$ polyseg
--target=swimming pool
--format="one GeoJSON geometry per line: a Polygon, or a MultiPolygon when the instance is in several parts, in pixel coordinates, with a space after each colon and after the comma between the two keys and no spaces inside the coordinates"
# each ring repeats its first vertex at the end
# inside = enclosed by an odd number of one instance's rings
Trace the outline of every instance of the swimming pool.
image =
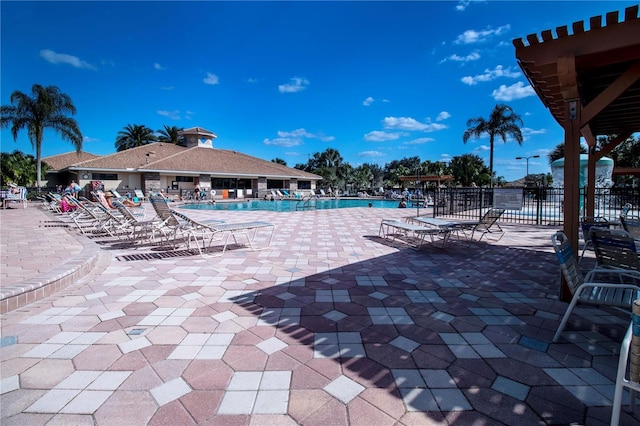
{"type": "MultiPolygon", "coordinates": [[[[181,205],[181,208],[199,210],[245,210],[250,211],[261,210],[286,212],[291,211],[296,211],[296,205],[300,211],[303,203],[298,200],[277,200],[273,201],[263,200],[248,200],[244,202],[219,202],[214,204],[206,203],[194,203],[181,205]]],[[[365,207],[371,204],[373,208],[398,208],[398,201],[391,200],[369,199],[319,199],[310,201],[315,204],[315,209],[333,209],[342,208],[365,207]]]]}

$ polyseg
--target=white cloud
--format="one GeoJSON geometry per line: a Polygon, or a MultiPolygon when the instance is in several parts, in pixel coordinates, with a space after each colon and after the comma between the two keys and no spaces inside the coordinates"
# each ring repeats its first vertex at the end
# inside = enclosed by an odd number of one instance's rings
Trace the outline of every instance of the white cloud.
{"type": "Polygon", "coordinates": [[[425,137],[421,138],[419,138],[404,142],[404,145],[417,145],[426,143],[434,141],[436,139],[425,137]]]}
{"type": "Polygon", "coordinates": [[[76,56],[71,55],[62,53],[57,53],[51,50],[46,49],[40,51],[40,56],[47,61],[53,64],[67,64],[72,66],[76,68],[96,70],[98,69],[96,67],[81,59],[76,56]]]}
{"type": "Polygon", "coordinates": [[[278,137],[285,138],[289,138],[294,137],[298,138],[303,137],[310,137],[314,136],[312,134],[307,132],[304,128],[300,128],[295,130],[287,132],[283,131],[277,131],[278,137]]]}
{"type": "Polygon", "coordinates": [[[481,58],[481,55],[476,51],[473,52],[465,56],[460,56],[456,54],[453,54],[446,58],[441,61],[442,62],[450,61],[459,62],[468,62],[477,60],[481,58]]]}
{"type": "Polygon", "coordinates": [[[486,145],[482,145],[478,147],[477,146],[476,151],[490,151],[490,146],[486,145]]]}
{"type": "Polygon", "coordinates": [[[463,11],[470,5],[471,1],[469,0],[459,0],[458,3],[455,8],[458,11],[463,11]]]}
{"type": "Polygon", "coordinates": [[[510,30],[510,26],[511,25],[507,24],[494,29],[490,27],[484,30],[466,30],[461,34],[454,40],[454,44],[471,44],[484,42],[493,37],[494,36],[498,36],[504,34],[510,30]]]}
{"type": "Polygon", "coordinates": [[[165,110],[158,110],[157,113],[158,114],[165,117],[169,118],[173,120],[178,120],[181,118],[180,111],[178,110],[169,111],[165,110]]]}
{"type": "Polygon", "coordinates": [[[374,98],[370,96],[363,101],[363,105],[365,106],[369,106],[374,102],[374,98]]]}
{"type": "Polygon", "coordinates": [[[290,147],[297,146],[302,144],[302,140],[293,138],[281,138],[271,139],[265,138],[263,142],[265,145],[269,145],[286,147],[290,147]]]}
{"type": "Polygon", "coordinates": [[[440,121],[445,120],[451,117],[451,115],[446,111],[441,111],[436,118],[436,121],[440,121]]]}
{"type": "Polygon", "coordinates": [[[364,151],[357,153],[358,157],[381,157],[385,156],[385,154],[381,152],[371,150],[373,151],[364,151]]]}
{"type": "Polygon", "coordinates": [[[316,134],[308,132],[303,128],[299,128],[292,131],[283,131],[279,130],[277,133],[278,138],[272,139],[265,138],[263,143],[267,145],[271,145],[288,147],[297,146],[303,144],[303,139],[318,139],[324,142],[334,141],[335,137],[331,136],[327,136],[321,133],[316,134]]]}
{"type": "Polygon", "coordinates": [[[87,136],[83,136],[83,143],[93,143],[101,141],[99,140],[101,139],[95,138],[94,138],[87,136]]]}
{"type": "Polygon", "coordinates": [[[249,78],[248,77],[247,82],[252,83],[257,83],[258,81],[258,79],[254,78],[249,78]]]}
{"type": "MultiPolygon", "coordinates": [[[[385,117],[382,122],[385,129],[394,129],[412,131],[418,131],[431,132],[447,128],[446,124],[436,123],[426,123],[420,122],[410,117],[385,117]]],[[[445,111],[444,114],[448,114],[445,111]]]]}
{"type": "Polygon", "coordinates": [[[518,71],[513,71],[510,66],[505,69],[502,65],[497,65],[493,70],[485,69],[484,73],[474,76],[466,76],[461,79],[462,82],[468,85],[474,85],[480,82],[485,82],[493,80],[497,78],[503,77],[514,78],[521,76],[521,73],[518,71]]]}
{"type": "Polygon", "coordinates": [[[217,75],[212,73],[210,73],[208,72],[206,77],[203,80],[204,83],[210,85],[215,85],[219,84],[219,79],[217,75]]]}
{"type": "Polygon", "coordinates": [[[385,117],[382,121],[384,128],[389,129],[397,129],[414,131],[415,130],[423,130],[427,128],[427,124],[418,121],[410,117],[385,117]]]}
{"type": "Polygon", "coordinates": [[[536,95],[533,89],[529,84],[525,87],[523,82],[518,82],[510,86],[500,85],[500,87],[492,92],[492,95],[495,100],[502,101],[510,101],[515,99],[519,99],[536,95]]]}
{"type": "Polygon", "coordinates": [[[310,83],[307,79],[298,77],[291,78],[289,83],[279,85],[278,88],[281,93],[293,93],[301,91],[306,89],[310,83]]]}
{"type": "Polygon", "coordinates": [[[154,69],[159,70],[165,70],[168,69],[159,63],[154,63],[154,69]]]}
{"type": "Polygon", "coordinates": [[[381,131],[372,131],[364,135],[364,140],[372,142],[381,142],[393,140],[397,140],[402,134],[396,133],[392,133],[381,131]]]}

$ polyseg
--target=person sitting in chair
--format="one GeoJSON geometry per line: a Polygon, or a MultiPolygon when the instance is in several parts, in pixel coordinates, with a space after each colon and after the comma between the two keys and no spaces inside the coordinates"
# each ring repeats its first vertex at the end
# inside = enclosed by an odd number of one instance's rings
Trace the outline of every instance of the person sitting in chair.
{"type": "MultiPolygon", "coordinates": [[[[115,209],[116,208],[112,203],[112,199],[114,198],[114,194],[110,191],[107,191],[104,195],[106,203],[106,206],[111,209],[115,209]]],[[[140,202],[136,203],[131,200],[125,198],[125,199],[119,201],[125,206],[128,207],[140,207],[142,203],[140,202]]]]}

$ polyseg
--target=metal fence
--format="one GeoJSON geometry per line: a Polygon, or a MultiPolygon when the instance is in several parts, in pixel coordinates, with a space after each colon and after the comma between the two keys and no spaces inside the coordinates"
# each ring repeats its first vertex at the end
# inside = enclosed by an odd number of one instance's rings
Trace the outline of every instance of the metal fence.
{"type": "MultiPolygon", "coordinates": [[[[521,210],[506,210],[499,221],[503,222],[543,225],[559,225],[563,224],[564,204],[564,188],[538,187],[536,188],[522,188],[523,202],[521,210]]],[[[444,190],[437,191],[434,195],[434,206],[433,213],[434,217],[443,216],[465,219],[478,219],[489,208],[493,206],[493,190],[485,188],[449,188],[444,190]]],[[[623,206],[631,203],[630,215],[637,216],[640,208],[640,188],[596,188],[595,193],[595,204],[594,215],[613,220],[617,219],[623,206]]],[[[585,208],[587,187],[580,189],[580,208],[582,217],[585,208]]]]}

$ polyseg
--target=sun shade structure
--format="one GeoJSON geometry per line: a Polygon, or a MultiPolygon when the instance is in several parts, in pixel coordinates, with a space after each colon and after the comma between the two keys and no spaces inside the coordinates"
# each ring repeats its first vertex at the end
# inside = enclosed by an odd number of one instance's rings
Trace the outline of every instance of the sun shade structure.
{"type": "MultiPolygon", "coordinates": [[[[623,17],[616,11],[607,13],[605,19],[601,15],[590,18],[587,31],[584,20],[571,24],[571,35],[568,26],[557,27],[554,34],[552,30],[544,30],[539,35],[530,33],[524,41],[521,37],[513,40],[517,60],[522,70],[540,99],[565,132],[565,161],[564,178],[565,190],[564,231],[573,247],[578,247],[579,199],[580,136],[584,137],[589,147],[587,215],[594,210],[595,162],[631,135],[640,131],[640,20],[638,16],[638,4],[625,9],[623,17]],[[600,151],[596,151],[596,137],[616,134],[615,139],[600,151]]],[[[563,286],[562,298],[566,300],[569,290],[563,286]]]]}

